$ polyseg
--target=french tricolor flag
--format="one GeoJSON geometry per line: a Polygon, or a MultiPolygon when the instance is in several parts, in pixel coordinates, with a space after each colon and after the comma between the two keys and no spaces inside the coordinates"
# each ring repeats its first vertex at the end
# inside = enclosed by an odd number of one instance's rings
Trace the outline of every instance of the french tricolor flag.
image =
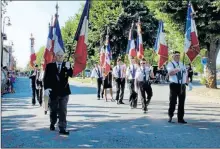
{"type": "Polygon", "coordinates": [[[33,68],[34,66],[34,64],[36,60],[36,56],[34,48],[34,39],[32,33],[31,34],[31,39],[30,37],[31,43],[31,51],[30,60],[30,64],[33,68]]]}
{"type": "Polygon", "coordinates": [[[190,2],[188,5],[187,15],[186,28],[185,36],[184,49],[184,50],[186,54],[190,60],[192,62],[200,52],[200,50],[198,38],[197,31],[194,18],[193,17],[194,13],[195,14],[192,6],[190,2]]]}
{"type": "Polygon", "coordinates": [[[127,49],[129,56],[134,57],[137,55],[135,47],[135,44],[133,36],[133,27],[134,23],[133,22],[131,28],[129,32],[128,44],[127,49]]]}
{"type": "Polygon", "coordinates": [[[54,40],[52,43],[53,37],[53,24],[52,26],[53,22],[53,16],[51,20],[51,26],[49,23],[49,31],[46,47],[44,53],[44,60],[43,69],[45,70],[47,64],[52,62],[54,54],[53,55],[53,50],[52,50],[54,46],[54,40]]]}
{"type": "Polygon", "coordinates": [[[75,38],[74,38],[77,42],[76,48],[75,52],[73,56],[75,59],[74,65],[73,68],[73,76],[75,76],[79,74],[81,72],[86,68],[87,54],[88,35],[88,31],[89,15],[90,4],[89,0],[86,0],[85,6],[81,17],[80,20],[75,36],[75,38]]]}
{"type": "Polygon", "coordinates": [[[103,67],[104,66],[105,58],[105,50],[103,45],[100,50],[100,66],[103,67]]]}
{"type": "Polygon", "coordinates": [[[157,31],[157,36],[154,48],[155,52],[159,55],[158,67],[161,68],[168,59],[168,48],[165,38],[164,26],[162,21],[160,21],[159,24],[158,33],[157,31]]]}
{"type": "Polygon", "coordinates": [[[110,71],[111,66],[110,61],[112,56],[111,55],[111,51],[109,41],[109,37],[107,34],[106,39],[106,45],[105,56],[105,60],[104,65],[105,75],[107,76],[110,71]]]}
{"type": "Polygon", "coordinates": [[[141,31],[142,33],[141,28],[140,18],[137,24],[137,30],[138,34],[137,39],[137,55],[138,59],[142,59],[144,56],[144,52],[143,43],[142,36],[141,31]]]}
{"type": "Polygon", "coordinates": [[[65,53],[63,39],[62,41],[62,36],[59,24],[58,18],[58,14],[55,14],[55,19],[53,29],[53,36],[52,45],[53,49],[52,47],[51,50],[54,54],[61,51],[61,52],[65,53]]]}

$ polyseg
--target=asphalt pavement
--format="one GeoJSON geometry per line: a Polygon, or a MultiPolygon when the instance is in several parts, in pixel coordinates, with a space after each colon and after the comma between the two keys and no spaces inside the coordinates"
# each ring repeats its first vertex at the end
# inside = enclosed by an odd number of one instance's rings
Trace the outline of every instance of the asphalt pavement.
{"type": "MultiPolygon", "coordinates": [[[[97,100],[96,95],[96,89],[94,85],[71,82],[71,89],[72,93],[69,100],[67,117],[68,123],[69,136],[60,136],[57,126],[55,132],[49,131],[49,115],[44,115],[44,109],[38,105],[34,106],[31,105],[31,95],[30,80],[27,78],[19,78],[15,84],[16,93],[4,95],[2,101],[2,147],[25,148],[77,148],[81,147],[86,148],[153,148],[157,147],[170,148],[176,148],[180,147],[189,148],[199,147],[216,148],[220,148],[220,104],[207,101],[207,97],[193,96],[187,96],[186,100],[185,115],[185,120],[189,123],[185,125],[176,123],[167,123],[167,113],[169,101],[169,90],[168,85],[152,85],[154,94],[147,114],[143,114],[141,110],[141,104],[139,101],[137,109],[130,109],[128,103],[128,90],[125,91],[125,105],[118,105],[114,102],[101,100],[97,100]]],[[[177,121],[175,113],[174,121],[177,121]]]]}

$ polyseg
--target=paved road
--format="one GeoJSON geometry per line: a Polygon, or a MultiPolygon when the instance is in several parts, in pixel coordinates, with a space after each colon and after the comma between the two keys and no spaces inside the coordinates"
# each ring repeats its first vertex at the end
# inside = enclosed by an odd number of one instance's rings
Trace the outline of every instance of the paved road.
{"type": "MultiPolygon", "coordinates": [[[[167,122],[168,96],[168,89],[167,85],[153,85],[154,95],[147,114],[142,114],[140,102],[138,109],[131,110],[128,106],[128,100],[125,100],[126,105],[117,105],[113,102],[106,102],[103,100],[96,100],[96,89],[91,86],[87,86],[77,83],[71,83],[72,94],[69,101],[68,108],[68,127],[71,133],[68,137],[58,135],[58,129],[54,132],[49,132],[49,122],[48,115],[44,115],[43,109],[38,106],[31,106],[31,92],[28,78],[19,78],[15,85],[17,93],[5,95],[2,101],[2,147],[30,147],[39,148],[44,147],[51,148],[84,147],[101,148],[105,147],[110,148],[120,147],[122,148],[127,147],[131,148],[142,147],[150,148],[157,147],[205,147],[211,147],[220,148],[220,105],[210,102],[201,97],[191,96],[187,96],[186,105],[186,113],[185,118],[188,122],[187,126],[176,123],[171,124],[167,122]]],[[[125,98],[128,99],[128,92],[126,91],[125,98]]],[[[176,121],[176,116],[174,120],[176,121]]]]}

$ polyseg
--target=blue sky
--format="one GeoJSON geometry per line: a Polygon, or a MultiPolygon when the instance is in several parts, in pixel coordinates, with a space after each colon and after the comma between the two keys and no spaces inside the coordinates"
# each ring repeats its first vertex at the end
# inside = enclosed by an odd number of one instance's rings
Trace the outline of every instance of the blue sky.
{"type": "MultiPolygon", "coordinates": [[[[56,4],[56,1],[13,1],[8,3],[6,16],[9,16],[11,20],[12,26],[5,26],[5,32],[8,37],[8,42],[13,41],[14,45],[13,49],[16,51],[12,54],[17,58],[17,65],[24,68],[29,61],[30,51],[30,35],[32,32],[35,39],[35,51],[38,51],[41,46],[46,46],[47,39],[48,33],[48,25],[51,19],[51,16],[55,14],[56,10],[55,8],[56,4]]],[[[59,17],[60,27],[64,26],[69,17],[74,16],[74,14],[78,12],[81,4],[84,4],[84,1],[58,1],[59,9],[59,17]]]]}
{"type": "MultiPolygon", "coordinates": [[[[55,14],[56,11],[55,6],[57,1],[13,1],[8,3],[7,12],[4,16],[9,16],[11,19],[12,26],[8,27],[8,26],[4,27],[8,37],[8,42],[13,41],[14,45],[13,49],[15,51],[13,54],[16,58],[18,66],[24,68],[27,64],[29,60],[30,52],[30,35],[32,32],[35,39],[35,51],[37,52],[41,46],[45,46],[47,41],[48,31],[48,24],[51,20],[51,16],[55,14]]],[[[78,12],[81,5],[85,3],[84,1],[58,1],[59,9],[59,17],[60,27],[64,26],[69,17],[74,16],[74,14],[78,12]]],[[[220,63],[220,52],[218,55],[217,63],[220,63]]]]}

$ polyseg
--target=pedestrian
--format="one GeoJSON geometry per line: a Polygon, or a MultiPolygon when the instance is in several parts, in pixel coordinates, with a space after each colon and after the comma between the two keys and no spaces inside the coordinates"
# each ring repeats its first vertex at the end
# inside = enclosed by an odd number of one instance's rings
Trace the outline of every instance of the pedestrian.
{"type": "Polygon", "coordinates": [[[40,105],[41,106],[42,106],[43,96],[43,78],[44,74],[43,70],[42,65],[40,65],[40,69],[37,69],[36,76],[36,87],[37,99],[40,105]]]}
{"type": "Polygon", "coordinates": [[[67,123],[66,119],[67,113],[67,105],[69,98],[69,96],[71,93],[68,81],[68,77],[72,77],[73,73],[70,63],[71,62],[63,62],[64,57],[64,53],[63,51],[59,51],[55,53],[55,55],[56,61],[52,63],[47,64],[44,75],[44,87],[45,91],[44,92],[45,96],[49,96],[50,119],[50,130],[53,131],[55,130],[55,125],[57,121],[57,115],[59,112],[59,121],[58,126],[60,131],[59,132],[60,134],[69,135],[69,131],[66,130],[67,123]]]}
{"type": "Polygon", "coordinates": [[[148,108],[147,108],[150,102],[153,95],[153,94],[150,81],[150,77],[153,78],[154,78],[154,76],[152,68],[146,61],[144,58],[140,61],[140,66],[136,73],[135,78],[138,84],[138,90],[136,89],[137,93],[138,91],[138,96],[141,100],[142,104],[142,109],[145,114],[147,110],[148,112],[148,108]],[[147,92],[147,98],[146,96],[145,92],[146,94],[147,92]]]}
{"type": "Polygon", "coordinates": [[[129,67],[127,67],[126,75],[129,89],[130,93],[129,99],[130,107],[132,108],[136,108],[137,106],[137,93],[135,91],[135,75],[138,67],[134,58],[135,57],[131,57],[130,62],[130,63],[129,67]]]}
{"type": "Polygon", "coordinates": [[[170,100],[168,113],[169,117],[169,118],[168,122],[172,122],[172,118],[174,115],[175,108],[177,103],[177,96],[178,98],[178,116],[177,114],[178,119],[178,123],[187,123],[184,119],[184,109],[186,93],[186,88],[185,84],[188,82],[187,79],[187,73],[186,68],[183,63],[180,62],[180,52],[178,51],[174,51],[172,56],[173,60],[172,61],[168,63],[167,68],[169,76],[170,85],[169,86],[170,90],[170,94],[169,99],[170,100]]]}
{"type": "Polygon", "coordinates": [[[104,76],[103,85],[104,94],[106,102],[107,102],[108,98],[107,100],[107,89],[111,90],[110,91],[111,99],[112,102],[116,101],[113,99],[112,82],[112,77],[113,79],[112,74],[112,68],[111,66],[110,71],[107,75],[107,76],[102,75],[104,76]]]}
{"type": "Polygon", "coordinates": [[[34,106],[36,103],[36,91],[37,93],[36,88],[36,75],[38,67],[37,63],[34,67],[34,70],[31,71],[31,75],[30,75],[29,79],[31,79],[31,83],[32,93],[32,105],[34,106]]]}
{"type": "Polygon", "coordinates": [[[193,70],[191,65],[189,62],[187,70],[188,74],[189,84],[188,83],[189,89],[190,90],[192,90],[192,86],[193,76],[193,70]]]}
{"type": "Polygon", "coordinates": [[[95,79],[96,77],[97,83],[97,99],[100,100],[100,93],[102,94],[102,97],[103,99],[103,94],[104,94],[102,89],[102,93],[101,92],[101,85],[102,87],[103,77],[102,68],[96,63],[95,62],[95,66],[92,71],[91,76],[92,81],[94,77],[95,79]]]}
{"type": "Polygon", "coordinates": [[[118,58],[117,60],[117,64],[113,69],[113,76],[115,77],[116,87],[117,92],[116,93],[116,98],[117,104],[124,104],[123,100],[124,96],[125,83],[126,71],[126,65],[124,64],[123,63],[121,59],[122,58],[118,58]],[[119,96],[120,93],[120,98],[119,96]]]}

